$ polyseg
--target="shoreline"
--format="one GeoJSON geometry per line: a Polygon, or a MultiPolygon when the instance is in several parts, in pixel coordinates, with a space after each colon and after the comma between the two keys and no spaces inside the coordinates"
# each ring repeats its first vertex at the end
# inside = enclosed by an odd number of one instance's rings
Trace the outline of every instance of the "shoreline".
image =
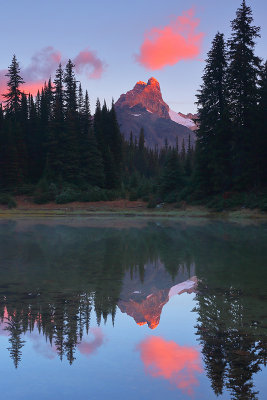
{"type": "Polygon", "coordinates": [[[18,218],[48,218],[55,217],[59,218],[70,217],[103,217],[101,218],[118,217],[165,218],[169,219],[192,218],[235,220],[242,220],[246,219],[251,220],[267,221],[267,213],[259,210],[243,209],[230,210],[219,212],[213,211],[203,206],[186,206],[181,209],[175,208],[173,205],[167,204],[160,208],[152,209],[147,208],[147,203],[139,201],[118,200],[114,201],[87,203],[79,203],[77,202],[59,205],[60,204],[50,203],[42,205],[38,205],[30,202],[29,199],[21,198],[16,198],[17,204],[17,208],[9,209],[5,206],[0,206],[0,220],[18,218]]]}

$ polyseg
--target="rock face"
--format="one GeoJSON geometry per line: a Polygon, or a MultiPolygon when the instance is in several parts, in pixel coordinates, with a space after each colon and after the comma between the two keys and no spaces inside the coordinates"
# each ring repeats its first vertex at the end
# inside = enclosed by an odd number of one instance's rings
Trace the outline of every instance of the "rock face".
{"type": "Polygon", "coordinates": [[[159,82],[153,77],[146,83],[142,81],[137,82],[133,89],[122,95],[115,104],[117,116],[121,131],[128,141],[131,131],[137,138],[142,127],[144,130],[146,147],[163,147],[167,141],[170,146],[175,146],[178,138],[179,146],[184,141],[187,146],[190,135],[192,144],[195,140],[195,135],[193,132],[195,125],[188,115],[181,115],[171,110],[167,104],[163,100],[159,82]]]}
{"type": "Polygon", "coordinates": [[[152,77],[148,81],[147,83],[141,81],[137,82],[133,89],[129,91],[125,94],[122,94],[116,104],[117,108],[127,107],[131,108],[137,105],[139,105],[146,109],[147,111],[155,114],[159,117],[163,118],[170,119],[169,114],[169,107],[163,100],[159,83],[156,79],[152,77]]]}

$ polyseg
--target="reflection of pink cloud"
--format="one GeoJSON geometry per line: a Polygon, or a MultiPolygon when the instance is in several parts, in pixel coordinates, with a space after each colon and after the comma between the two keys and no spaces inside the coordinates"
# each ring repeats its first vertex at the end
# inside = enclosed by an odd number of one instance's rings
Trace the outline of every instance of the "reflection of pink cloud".
{"type": "Polygon", "coordinates": [[[101,347],[104,342],[104,336],[102,330],[99,328],[92,328],[90,331],[94,337],[94,339],[93,340],[89,342],[83,341],[77,346],[81,354],[88,356],[89,356],[97,351],[99,347],[101,347]]]}
{"type": "Polygon", "coordinates": [[[177,385],[175,386],[189,395],[193,395],[193,386],[197,385],[198,381],[195,375],[202,371],[200,364],[200,355],[198,351],[192,347],[182,346],[179,345],[173,341],[167,341],[159,337],[150,336],[145,339],[137,346],[141,354],[141,358],[144,364],[146,371],[153,377],[162,377],[177,385]]]}
{"type": "Polygon", "coordinates": [[[194,17],[194,9],[191,9],[179,16],[172,22],[168,25],[162,28],[155,27],[145,34],[145,38],[140,50],[140,54],[136,56],[136,59],[141,65],[150,70],[154,70],[161,69],[168,65],[173,65],[182,60],[193,59],[197,57],[200,52],[200,48],[203,36],[203,33],[196,33],[196,29],[198,26],[200,21],[194,17]]]}
{"type": "Polygon", "coordinates": [[[0,321],[0,336],[9,336],[9,332],[6,329],[7,324],[8,320],[8,313],[6,307],[4,309],[4,313],[3,320],[0,321]]]}
{"type": "Polygon", "coordinates": [[[81,51],[74,59],[73,62],[74,62],[77,73],[82,74],[80,73],[85,73],[89,79],[97,79],[101,78],[103,72],[106,66],[103,62],[102,60],[101,60],[97,57],[95,52],[87,50],[83,50],[85,51],[81,51]]]}
{"type": "Polygon", "coordinates": [[[37,333],[32,332],[27,334],[28,339],[32,342],[32,345],[35,352],[43,356],[48,359],[53,359],[56,357],[57,351],[55,345],[50,346],[52,345],[50,343],[46,341],[44,336],[37,333]]]}

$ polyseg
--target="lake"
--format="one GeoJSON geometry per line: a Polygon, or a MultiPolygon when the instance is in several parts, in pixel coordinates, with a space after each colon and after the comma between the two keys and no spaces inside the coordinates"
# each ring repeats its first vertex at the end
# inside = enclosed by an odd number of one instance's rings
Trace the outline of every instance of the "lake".
{"type": "Polygon", "coordinates": [[[81,218],[33,220],[0,220],[0,360],[1,392],[5,400],[42,399],[152,399],[267,399],[267,224],[198,220],[135,219],[126,218],[81,218]]]}

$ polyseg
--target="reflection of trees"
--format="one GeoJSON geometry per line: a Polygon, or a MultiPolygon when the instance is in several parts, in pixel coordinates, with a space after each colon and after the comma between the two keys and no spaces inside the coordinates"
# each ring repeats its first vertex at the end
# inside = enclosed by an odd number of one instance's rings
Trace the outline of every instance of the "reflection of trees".
{"type": "Polygon", "coordinates": [[[256,399],[256,392],[253,385],[253,374],[257,373],[266,356],[266,348],[259,345],[259,339],[266,337],[256,330],[251,328],[251,321],[247,320],[246,315],[246,310],[242,301],[242,294],[233,290],[221,294],[210,293],[208,288],[203,288],[203,283],[199,283],[200,291],[197,295],[198,305],[197,311],[199,315],[198,319],[197,334],[203,347],[202,351],[206,366],[207,374],[211,381],[211,385],[216,395],[222,394],[224,387],[227,387],[231,392],[233,399],[256,399]]]}
{"type": "Polygon", "coordinates": [[[254,386],[253,375],[260,371],[262,366],[266,365],[267,347],[267,337],[266,333],[267,323],[267,316],[265,311],[266,303],[266,283],[267,273],[266,269],[267,253],[265,246],[266,240],[265,230],[259,230],[257,235],[255,228],[247,227],[245,231],[236,229],[213,239],[208,255],[198,248],[196,252],[196,262],[197,274],[199,279],[196,310],[198,314],[197,334],[200,341],[207,373],[213,390],[216,395],[222,394],[225,387],[229,390],[232,399],[258,399],[258,393],[254,386]]]}
{"type": "Polygon", "coordinates": [[[13,360],[14,364],[17,369],[18,365],[18,364],[21,359],[21,353],[22,355],[21,348],[22,348],[24,343],[26,342],[21,339],[21,336],[23,332],[23,327],[22,329],[23,324],[22,317],[19,313],[15,313],[15,314],[11,316],[7,324],[6,329],[10,334],[9,340],[10,346],[8,349],[10,351],[10,355],[13,360]]]}
{"type": "MultiPolygon", "coordinates": [[[[140,280],[144,281],[146,277],[145,265],[161,259],[170,275],[174,278],[182,262],[185,269],[187,268],[183,252],[184,246],[177,238],[172,228],[162,228],[150,223],[142,229],[119,229],[75,228],[64,226],[35,226],[25,231],[16,231],[16,225],[12,223],[0,227],[0,277],[2,285],[0,289],[0,313],[3,322],[4,310],[7,310],[8,320],[7,329],[10,335],[10,353],[17,367],[20,360],[23,343],[21,336],[27,332],[31,332],[36,326],[40,334],[44,335],[49,343],[54,345],[60,358],[66,357],[71,364],[74,360],[76,346],[82,341],[83,333],[89,331],[91,312],[95,312],[97,323],[106,322],[109,315],[115,321],[116,308],[120,295],[125,271],[139,271],[140,280]]],[[[159,289],[163,283],[158,281],[159,289]]]]}
{"type": "MultiPolygon", "coordinates": [[[[199,320],[197,330],[202,346],[207,372],[214,392],[219,396],[226,386],[234,399],[255,399],[256,395],[252,382],[253,376],[267,360],[266,318],[267,238],[266,229],[250,226],[244,228],[240,226],[214,222],[206,225],[175,223],[159,224],[149,223],[140,228],[130,228],[124,229],[76,227],[57,225],[53,226],[35,225],[20,232],[13,223],[0,226],[0,315],[3,319],[5,306],[10,319],[6,329],[10,332],[10,353],[16,366],[20,361],[24,334],[36,327],[56,349],[60,358],[66,357],[71,364],[75,358],[76,345],[82,341],[84,332],[89,332],[91,313],[95,312],[98,324],[106,321],[109,316],[115,321],[116,306],[120,298],[125,270],[135,276],[134,271],[138,271],[144,286],[150,281],[145,265],[160,262],[173,279],[182,266],[187,270],[195,263],[200,284],[197,296],[199,320]]],[[[159,290],[166,289],[161,278],[153,281],[159,290]]],[[[127,300],[127,289],[123,294],[127,300]]]]}

